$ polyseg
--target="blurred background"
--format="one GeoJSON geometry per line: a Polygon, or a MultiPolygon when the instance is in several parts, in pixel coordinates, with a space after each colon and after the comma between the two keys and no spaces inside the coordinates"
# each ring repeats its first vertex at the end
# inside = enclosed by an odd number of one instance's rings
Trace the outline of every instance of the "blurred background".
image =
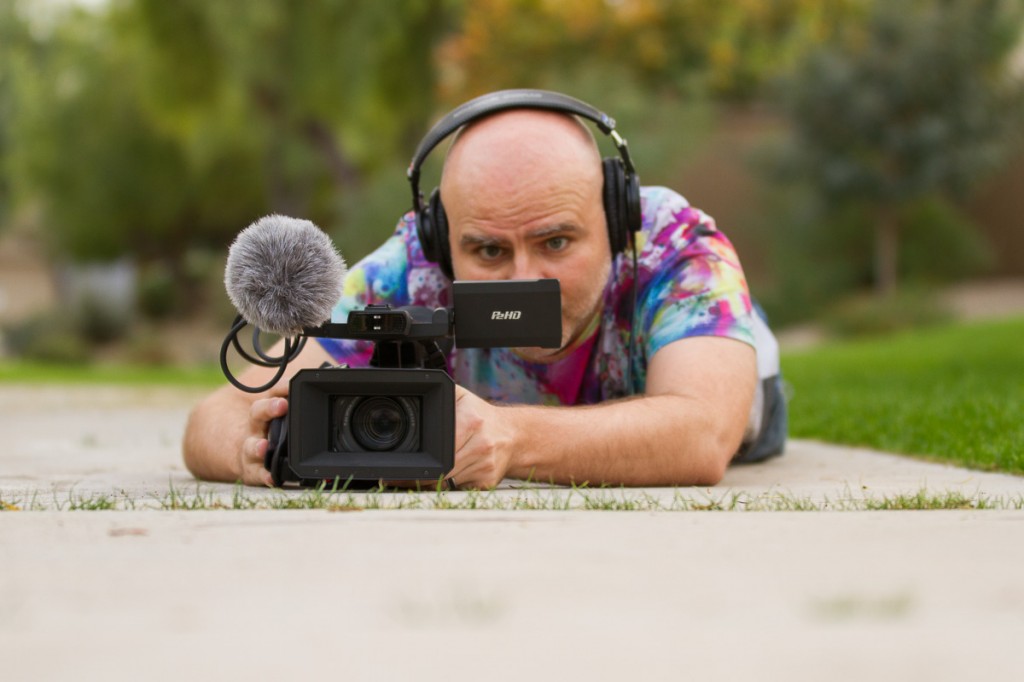
{"type": "MultiPolygon", "coordinates": [[[[422,134],[446,111],[468,98],[502,87],[537,87],[567,92],[613,115],[630,143],[643,183],[671,186],[714,217],[738,248],[752,288],[778,328],[815,322],[852,335],[924,324],[946,316],[939,293],[954,283],[1024,279],[1024,3],[1019,0],[436,0],[173,0],[0,0],[0,351],[6,362],[212,364],[232,313],[221,283],[227,247],[241,229],[271,211],[311,219],[328,232],[351,263],[385,239],[411,203],[404,170],[422,134]]],[[[423,185],[437,183],[436,163],[423,185]]]]}

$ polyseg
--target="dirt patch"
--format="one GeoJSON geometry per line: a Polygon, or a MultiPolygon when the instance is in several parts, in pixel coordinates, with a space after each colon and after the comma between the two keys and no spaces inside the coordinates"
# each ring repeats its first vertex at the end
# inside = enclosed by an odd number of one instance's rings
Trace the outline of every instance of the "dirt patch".
{"type": "Polygon", "coordinates": [[[955,285],[947,289],[941,296],[942,301],[953,313],[957,318],[966,321],[1024,315],[1024,277],[998,280],[973,282],[955,285]]]}

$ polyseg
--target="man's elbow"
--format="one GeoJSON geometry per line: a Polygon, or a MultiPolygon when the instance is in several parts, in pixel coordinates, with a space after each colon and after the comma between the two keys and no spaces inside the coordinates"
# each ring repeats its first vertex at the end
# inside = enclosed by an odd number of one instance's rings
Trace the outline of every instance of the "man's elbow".
{"type": "Polygon", "coordinates": [[[691,460],[692,467],[690,471],[691,485],[700,486],[715,486],[721,482],[740,444],[742,433],[737,434],[733,428],[727,428],[707,433],[698,444],[691,460]]]}
{"type": "Polygon", "coordinates": [[[185,466],[191,474],[197,478],[201,478],[200,474],[201,466],[201,459],[199,455],[198,439],[197,412],[200,406],[197,406],[192,409],[187,420],[182,440],[182,457],[185,466]]]}
{"type": "Polygon", "coordinates": [[[748,402],[733,409],[724,409],[709,415],[706,428],[702,429],[702,436],[698,441],[698,460],[700,464],[698,470],[701,480],[700,485],[714,486],[720,483],[741,445],[746,427],[750,406],[748,402]]]}
{"type": "Polygon", "coordinates": [[[690,472],[690,485],[697,486],[714,486],[721,482],[728,467],[729,458],[724,458],[715,453],[710,453],[700,458],[699,464],[690,472]]]}
{"type": "Polygon", "coordinates": [[[193,476],[201,480],[214,480],[211,450],[214,445],[214,435],[223,436],[224,432],[218,423],[217,400],[220,392],[218,391],[207,396],[196,404],[189,413],[183,434],[181,451],[184,465],[193,476]]]}

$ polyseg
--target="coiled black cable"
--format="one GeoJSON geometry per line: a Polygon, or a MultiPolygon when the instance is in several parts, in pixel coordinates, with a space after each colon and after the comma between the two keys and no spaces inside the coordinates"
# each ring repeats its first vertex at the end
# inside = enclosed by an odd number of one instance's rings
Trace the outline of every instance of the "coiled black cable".
{"type": "Polygon", "coordinates": [[[278,383],[283,376],[289,362],[295,359],[303,349],[307,340],[303,334],[293,338],[284,338],[284,350],[280,356],[271,356],[263,350],[260,340],[261,329],[253,327],[252,345],[257,357],[247,351],[238,340],[238,334],[249,324],[241,315],[237,315],[221,347],[219,358],[222,371],[230,383],[237,388],[248,393],[260,393],[268,390],[278,383]],[[248,386],[237,379],[227,365],[227,352],[232,345],[246,361],[258,366],[278,369],[272,379],[260,386],[248,386]]]}

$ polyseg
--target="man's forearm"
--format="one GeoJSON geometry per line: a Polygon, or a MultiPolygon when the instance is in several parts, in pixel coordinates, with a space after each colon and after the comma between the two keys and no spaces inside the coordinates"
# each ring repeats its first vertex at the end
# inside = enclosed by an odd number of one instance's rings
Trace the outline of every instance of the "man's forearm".
{"type": "Polygon", "coordinates": [[[514,406],[503,408],[519,435],[507,474],[514,478],[563,484],[682,485],[714,485],[720,480],[742,437],[742,428],[737,428],[735,421],[713,414],[695,399],[676,395],[660,395],[635,398],[586,407],[548,407],[514,406]]]}
{"type": "Polygon", "coordinates": [[[224,387],[215,392],[194,408],[187,423],[183,443],[183,455],[186,466],[194,476],[202,480],[233,482],[241,478],[240,461],[237,454],[246,435],[243,422],[239,418],[241,414],[244,418],[246,407],[228,388],[224,387]]]}

